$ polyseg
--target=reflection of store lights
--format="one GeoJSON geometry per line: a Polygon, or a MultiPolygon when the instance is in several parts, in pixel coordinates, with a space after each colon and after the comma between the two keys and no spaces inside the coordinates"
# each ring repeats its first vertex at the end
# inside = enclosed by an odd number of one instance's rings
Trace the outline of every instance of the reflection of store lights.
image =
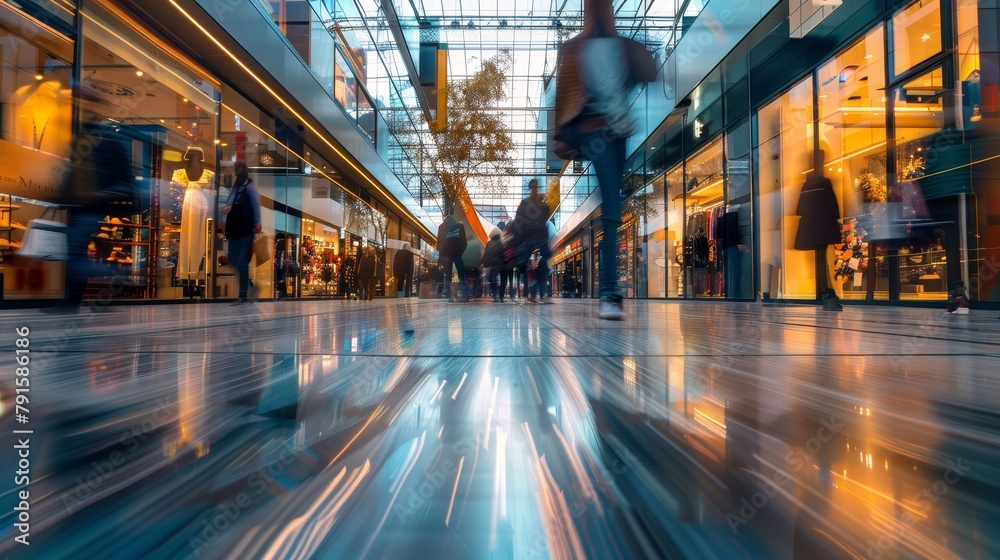
{"type": "Polygon", "coordinates": [[[142,77],[144,75],[143,71],[137,69],[136,74],[138,77],[142,77]]]}
{"type": "Polygon", "coordinates": [[[700,408],[694,407],[695,421],[707,428],[710,432],[724,438],[726,434],[726,426],[699,409],[700,408]]]}
{"type": "Polygon", "coordinates": [[[874,56],[870,54],[868,54],[863,57],[867,60],[870,60],[874,58],[874,56]]]}
{"type": "Polygon", "coordinates": [[[926,41],[930,39],[931,38],[929,34],[926,33],[921,36],[921,40],[926,41]]]}
{"type": "MultiPolygon", "coordinates": [[[[858,156],[885,146],[886,142],[884,141],[879,143],[858,151],[847,154],[841,157],[826,163],[826,165],[832,165],[858,156]]],[[[814,170],[811,168],[802,172],[802,175],[807,175],[814,170]]]]}
{"type": "Polygon", "coordinates": [[[37,73],[35,76],[35,79],[39,81],[43,80],[44,78],[44,77],[41,73],[37,73]]]}

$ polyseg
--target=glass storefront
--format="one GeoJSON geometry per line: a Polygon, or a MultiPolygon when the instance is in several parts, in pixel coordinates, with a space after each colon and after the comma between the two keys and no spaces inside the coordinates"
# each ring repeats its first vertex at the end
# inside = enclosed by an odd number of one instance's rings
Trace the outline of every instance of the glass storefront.
{"type": "Polygon", "coordinates": [[[0,111],[0,245],[0,271],[3,281],[3,297],[7,299],[46,298],[62,297],[65,269],[64,263],[30,260],[17,256],[28,221],[37,218],[64,220],[66,216],[52,204],[60,192],[60,171],[68,165],[72,125],[72,97],[70,89],[74,44],[72,40],[24,13],[8,2],[0,5],[0,56],[2,60],[0,111]]]}
{"type": "MultiPolygon", "coordinates": [[[[56,31],[68,26],[49,26],[11,4],[0,5],[0,36],[4,40],[0,131],[0,271],[5,299],[60,298],[64,293],[65,263],[31,260],[16,255],[28,221],[41,217],[64,221],[67,215],[56,206],[62,190],[60,177],[69,162],[75,107],[70,83],[79,74],[81,91],[80,120],[122,146],[138,184],[135,194],[114,202],[115,211],[96,221],[88,252],[108,266],[109,276],[90,279],[88,295],[114,284],[113,297],[128,299],[233,298],[237,291],[235,268],[229,264],[221,208],[227,204],[236,161],[246,162],[261,195],[264,246],[273,249],[251,259],[250,279],[260,298],[342,295],[349,278],[343,262],[354,254],[354,244],[376,246],[385,269],[387,243],[400,237],[400,219],[370,200],[364,190],[311,150],[292,129],[219,80],[111,2],[89,0],[83,3],[83,36],[79,42],[56,31]],[[345,212],[345,198],[371,212],[345,212]],[[81,52],[79,69],[73,63],[77,48],[81,52]],[[345,229],[352,230],[345,244],[345,229]]],[[[321,35],[339,48],[328,56],[314,51],[313,62],[327,69],[331,94],[351,100],[352,118],[372,142],[375,132],[371,103],[363,90],[365,79],[364,53],[333,40],[325,31],[321,35]]],[[[382,269],[378,293],[384,293],[387,275],[382,269]]],[[[420,236],[412,235],[411,246],[421,248],[420,236]]],[[[309,45],[293,40],[295,49],[309,45]]]]}

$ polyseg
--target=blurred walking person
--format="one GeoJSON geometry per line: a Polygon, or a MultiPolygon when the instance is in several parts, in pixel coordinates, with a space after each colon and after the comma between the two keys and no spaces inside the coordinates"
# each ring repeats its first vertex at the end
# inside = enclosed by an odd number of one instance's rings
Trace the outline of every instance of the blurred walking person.
{"type": "Polygon", "coordinates": [[[228,260],[236,267],[238,278],[238,287],[239,291],[237,305],[253,301],[257,287],[250,288],[249,265],[251,259],[254,236],[262,231],[260,203],[259,194],[248,172],[248,168],[245,162],[237,162],[234,167],[235,178],[227,200],[227,205],[219,211],[226,216],[225,225],[225,236],[228,241],[228,260]]]}
{"type": "Polygon", "coordinates": [[[541,289],[537,300],[532,293],[536,286],[528,284],[528,271],[532,264],[532,255],[536,250],[540,252],[540,258],[535,269],[532,273],[532,280],[537,283],[538,278],[545,278],[548,273],[548,260],[551,256],[549,244],[547,221],[552,209],[538,191],[538,180],[532,179],[528,182],[529,194],[519,205],[514,218],[507,226],[511,243],[514,248],[514,262],[519,269],[530,303],[538,303],[541,298],[541,289]]]}
{"type": "Polygon", "coordinates": [[[369,301],[373,300],[373,296],[376,277],[377,265],[377,260],[374,247],[368,246],[364,248],[361,258],[359,258],[357,272],[356,276],[359,288],[359,296],[361,300],[369,301]]]}
{"type": "Polygon", "coordinates": [[[84,122],[71,147],[69,165],[62,187],[62,203],[68,208],[67,239],[67,261],[64,299],[53,307],[41,310],[47,313],[77,313],[83,302],[89,278],[111,274],[110,269],[104,267],[88,256],[88,246],[93,235],[108,216],[116,213],[117,204],[123,201],[136,202],[137,193],[131,157],[126,147],[127,138],[119,134],[115,127],[102,124],[102,111],[111,107],[89,88],[82,87],[79,99],[81,118],[84,122]]]}
{"type": "Polygon", "coordinates": [[[443,278],[442,297],[450,298],[451,292],[452,264],[457,269],[459,280],[459,292],[455,297],[462,297],[466,280],[465,265],[462,256],[469,245],[464,224],[458,221],[453,215],[448,215],[439,227],[437,239],[437,249],[439,253],[439,263],[442,268],[443,278]]]}
{"type": "Polygon", "coordinates": [[[626,155],[626,140],[635,130],[635,120],[629,116],[628,96],[632,86],[641,81],[651,81],[656,75],[655,61],[642,45],[617,35],[611,0],[585,0],[584,29],[580,34],[564,43],[560,49],[557,62],[555,117],[555,152],[564,159],[584,159],[592,162],[597,177],[602,198],[601,215],[604,233],[600,246],[600,318],[618,320],[624,317],[621,294],[618,283],[618,229],[621,225],[622,181],[626,155]]]}
{"type": "Polygon", "coordinates": [[[412,278],[414,258],[408,243],[404,243],[403,248],[396,252],[393,261],[393,275],[396,279],[397,290],[403,292],[403,297],[410,297],[412,289],[412,278]]]}

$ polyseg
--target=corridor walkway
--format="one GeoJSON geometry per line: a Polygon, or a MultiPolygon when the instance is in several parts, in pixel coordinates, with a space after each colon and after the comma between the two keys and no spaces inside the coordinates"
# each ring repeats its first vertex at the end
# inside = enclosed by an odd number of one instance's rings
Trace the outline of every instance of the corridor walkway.
{"type": "Polygon", "coordinates": [[[392,299],[369,302],[316,301],[111,307],[107,312],[51,317],[32,310],[1,312],[7,333],[0,338],[0,389],[4,438],[0,557],[26,557],[29,548],[15,542],[18,490],[30,490],[30,558],[426,558],[430,559],[713,558],[1000,558],[1000,408],[1000,322],[995,311],[955,317],[933,310],[854,306],[833,314],[816,307],[704,302],[627,301],[625,322],[599,321],[595,301],[561,300],[550,306],[392,299]],[[30,419],[26,425],[15,422],[16,339],[27,338],[30,350],[30,419]],[[17,465],[12,432],[30,428],[30,486],[12,486],[17,465]]]}

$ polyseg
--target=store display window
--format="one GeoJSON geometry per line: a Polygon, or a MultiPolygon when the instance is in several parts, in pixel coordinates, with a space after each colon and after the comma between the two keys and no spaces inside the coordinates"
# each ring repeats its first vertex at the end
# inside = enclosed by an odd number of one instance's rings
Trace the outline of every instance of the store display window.
{"type": "Polygon", "coordinates": [[[886,160],[886,106],[883,27],[879,26],[817,69],[820,147],[823,151],[823,175],[829,179],[835,195],[844,212],[839,240],[827,250],[828,283],[844,299],[887,299],[889,295],[888,272],[884,255],[886,236],[879,230],[884,217],[888,191],[888,168],[886,160]]]}
{"type": "Polygon", "coordinates": [[[645,290],[639,294],[640,297],[655,298],[666,298],[666,272],[668,267],[664,178],[662,174],[652,181],[643,189],[645,218],[644,229],[642,240],[642,258],[645,264],[645,290]]]}
{"type": "Polygon", "coordinates": [[[899,75],[921,62],[942,51],[943,42],[941,22],[941,9],[939,0],[918,0],[892,16],[892,57],[894,74],[899,75]]]}
{"type": "Polygon", "coordinates": [[[318,296],[337,296],[338,255],[340,246],[340,229],[325,223],[311,219],[304,219],[301,252],[302,269],[301,274],[301,293],[303,297],[318,296]]]}
{"type": "Polygon", "coordinates": [[[720,251],[721,243],[719,221],[725,212],[724,201],[723,144],[721,136],[687,160],[685,167],[685,204],[684,251],[683,265],[685,297],[724,297],[724,264],[720,251]]]}
{"type": "Polygon", "coordinates": [[[132,274],[133,295],[144,297],[172,298],[187,297],[211,297],[206,288],[213,265],[208,224],[216,220],[217,164],[215,141],[219,93],[217,82],[190,61],[149,34],[142,33],[139,23],[121,20],[125,16],[102,2],[87,2],[86,9],[81,89],[104,100],[105,111],[96,117],[131,144],[133,165],[143,194],[132,201],[121,200],[121,213],[107,216],[93,240],[97,257],[120,265],[118,274],[132,274]]]}
{"type": "Polygon", "coordinates": [[[58,298],[63,296],[65,268],[62,262],[44,262],[17,256],[28,222],[44,215],[47,219],[64,220],[66,216],[52,205],[62,190],[60,175],[69,163],[72,105],[70,86],[73,42],[8,3],[0,5],[0,52],[2,96],[0,100],[0,272],[3,276],[3,295],[4,299],[58,298]]]}
{"type": "Polygon", "coordinates": [[[665,225],[666,262],[664,264],[664,271],[666,279],[666,298],[684,297],[684,278],[682,272],[684,268],[684,185],[684,173],[683,164],[679,164],[666,172],[664,176],[664,189],[666,194],[665,225]]]}
{"type": "Polygon", "coordinates": [[[809,173],[814,172],[814,156],[813,83],[811,75],[762,108],[758,113],[758,155],[760,227],[760,277],[762,294],[767,298],[780,299],[816,299],[816,276],[815,251],[795,249],[801,217],[798,213],[799,198],[809,173]]]}

